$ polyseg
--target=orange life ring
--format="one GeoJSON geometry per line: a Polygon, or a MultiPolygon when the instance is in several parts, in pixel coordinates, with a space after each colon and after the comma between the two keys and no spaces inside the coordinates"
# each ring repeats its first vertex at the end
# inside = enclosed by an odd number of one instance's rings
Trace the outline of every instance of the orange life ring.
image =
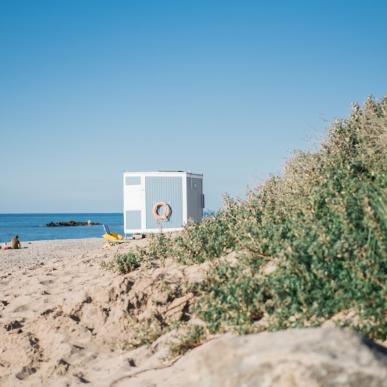
{"type": "Polygon", "coordinates": [[[157,221],[165,221],[169,220],[170,217],[172,212],[171,208],[168,203],[162,202],[158,202],[153,206],[152,213],[154,217],[157,221]],[[160,209],[164,209],[163,210],[162,214],[159,213],[160,209]]]}

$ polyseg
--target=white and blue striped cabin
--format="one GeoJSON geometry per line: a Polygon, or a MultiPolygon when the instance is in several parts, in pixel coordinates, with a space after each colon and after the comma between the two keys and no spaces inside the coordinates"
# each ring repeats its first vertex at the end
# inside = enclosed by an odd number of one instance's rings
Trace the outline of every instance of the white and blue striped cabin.
{"type": "Polygon", "coordinates": [[[123,177],[124,211],[124,234],[136,234],[155,233],[163,231],[180,231],[189,220],[199,222],[203,216],[204,201],[203,188],[203,175],[177,171],[175,172],[124,172],[123,177]]]}

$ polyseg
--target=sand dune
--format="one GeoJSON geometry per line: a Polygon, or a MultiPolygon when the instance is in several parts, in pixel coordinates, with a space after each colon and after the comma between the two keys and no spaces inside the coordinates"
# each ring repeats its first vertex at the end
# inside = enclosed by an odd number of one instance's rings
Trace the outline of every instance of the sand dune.
{"type": "Polygon", "coordinates": [[[192,294],[178,291],[184,283],[189,285],[202,280],[208,267],[204,264],[193,266],[183,266],[168,258],[162,265],[123,275],[102,268],[100,264],[110,262],[115,255],[147,241],[134,241],[106,249],[101,239],[32,242],[20,251],[1,251],[0,264],[0,386],[42,386],[63,387],[83,385],[121,387],[181,386],[236,387],[242,384],[246,386],[301,387],[333,385],[340,386],[364,385],[366,379],[368,386],[386,386],[387,350],[354,334],[330,327],[323,329],[290,330],[276,333],[264,333],[237,338],[229,334],[217,337],[208,337],[209,341],[180,358],[170,358],[170,344],[178,339],[179,332],[175,329],[164,334],[148,345],[141,345],[133,350],[133,344],[139,341],[142,326],[153,316],[161,316],[166,323],[184,319],[184,311],[191,302],[192,294]],[[136,321],[135,325],[129,323],[133,317],[136,321]]]}

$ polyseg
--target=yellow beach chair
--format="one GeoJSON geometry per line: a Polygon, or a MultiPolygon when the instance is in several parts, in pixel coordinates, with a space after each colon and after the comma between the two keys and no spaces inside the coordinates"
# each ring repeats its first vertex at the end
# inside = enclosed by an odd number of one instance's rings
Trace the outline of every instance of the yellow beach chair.
{"type": "Polygon", "coordinates": [[[111,232],[108,226],[109,225],[103,225],[105,233],[104,234],[102,237],[106,240],[109,241],[120,241],[124,239],[122,235],[115,232],[111,232]]]}

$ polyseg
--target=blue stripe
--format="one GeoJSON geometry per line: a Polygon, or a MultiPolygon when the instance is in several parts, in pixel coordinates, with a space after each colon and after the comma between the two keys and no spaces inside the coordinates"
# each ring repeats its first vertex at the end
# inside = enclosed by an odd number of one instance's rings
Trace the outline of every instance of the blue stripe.
{"type": "Polygon", "coordinates": [[[126,229],[141,229],[141,211],[139,210],[129,210],[131,211],[126,211],[126,229]]]}
{"type": "Polygon", "coordinates": [[[168,221],[162,222],[162,228],[179,228],[183,226],[182,190],[182,177],[170,177],[146,176],[145,179],[146,205],[146,228],[151,229],[155,229],[160,227],[159,223],[156,220],[153,215],[152,210],[154,206],[157,202],[165,202],[171,207],[172,213],[168,221]]]}

